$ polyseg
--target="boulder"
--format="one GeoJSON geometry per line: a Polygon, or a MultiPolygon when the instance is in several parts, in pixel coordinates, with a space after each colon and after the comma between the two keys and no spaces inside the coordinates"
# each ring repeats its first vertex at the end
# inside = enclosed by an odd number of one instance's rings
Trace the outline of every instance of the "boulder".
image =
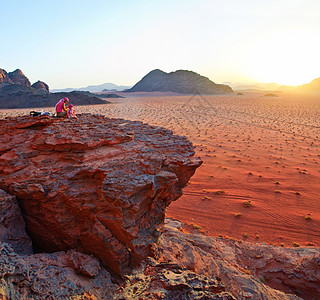
{"type": "Polygon", "coordinates": [[[42,116],[38,117],[25,116],[0,120],[0,188],[17,197],[31,238],[36,252],[46,252],[65,251],[72,249],[88,254],[93,254],[114,274],[120,275],[137,265],[145,258],[153,253],[163,228],[166,207],[181,196],[182,190],[201,163],[200,158],[195,158],[192,144],[184,137],[176,136],[170,131],[160,127],[154,127],[138,122],[134,122],[94,115],[85,114],[79,116],[79,121],[42,116]]]}

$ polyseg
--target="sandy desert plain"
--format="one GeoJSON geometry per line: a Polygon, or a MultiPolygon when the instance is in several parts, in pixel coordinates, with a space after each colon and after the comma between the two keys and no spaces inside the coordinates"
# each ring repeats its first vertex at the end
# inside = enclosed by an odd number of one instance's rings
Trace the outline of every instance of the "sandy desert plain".
{"type": "MultiPolygon", "coordinates": [[[[227,95],[207,96],[196,95],[190,96],[164,95],[160,93],[131,95],[124,99],[107,99],[111,104],[76,107],[76,114],[87,112],[102,114],[108,117],[142,121],[152,125],[165,127],[180,135],[185,135],[194,143],[196,154],[202,158],[203,164],[195,173],[181,198],[171,204],[167,210],[167,216],[178,219],[190,225],[188,227],[208,235],[228,237],[255,242],[263,242],[285,247],[304,246],[320,246],[320,118],[320,96],[282,95],[278,97],[266,97],[264,92],[227,95]]],[[[0,110],[0,118],[10,115],[28,114],[31,109],[0,110]]],[[[55,108],[47,108],[52,114],[55,108]]]]}

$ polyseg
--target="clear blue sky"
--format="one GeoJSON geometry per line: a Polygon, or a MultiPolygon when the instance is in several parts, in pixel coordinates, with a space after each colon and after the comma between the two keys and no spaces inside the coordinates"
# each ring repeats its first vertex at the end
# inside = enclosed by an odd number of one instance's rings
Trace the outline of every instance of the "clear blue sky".
{"type": "Polygon", "coordinates": [[[277,82],[281,84],[302,84],[320,76],[320,1],[316,0],[166,0],[159,1],[147,0],[124,1],[88,0],[84,1],[56,0],[29,1],[15,0],[8,1],[0,0],[1,21],[2,27],[0,34],[1,47],[0,66],[8,72],[20,68],[31,81],[43,80],[52,88],[78,87],[109,82],[127,85],[132,85],[148,72],[156,68],[169,72],[179,69],[193,70],[218,83],[243,81],[277,82]]]}

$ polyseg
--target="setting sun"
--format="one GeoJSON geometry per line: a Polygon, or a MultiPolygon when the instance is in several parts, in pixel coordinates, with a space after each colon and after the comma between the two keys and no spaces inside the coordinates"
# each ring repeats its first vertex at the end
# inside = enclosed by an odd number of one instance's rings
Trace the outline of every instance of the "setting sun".
{"type": "Polygon", "coordinates": [[[320,64],[318,58],[318,51],[320,47],[320,43],[319,39],[314,39],[315,34],[306,32],[281,32],[266,37],[251,45],[250,49],[247,56],[248,68],[248,75],[258,81],[265,82],[276,82],[280,84],[291,85],[298,85],[310,82],[315,78],[319,77],[320,64]]]}

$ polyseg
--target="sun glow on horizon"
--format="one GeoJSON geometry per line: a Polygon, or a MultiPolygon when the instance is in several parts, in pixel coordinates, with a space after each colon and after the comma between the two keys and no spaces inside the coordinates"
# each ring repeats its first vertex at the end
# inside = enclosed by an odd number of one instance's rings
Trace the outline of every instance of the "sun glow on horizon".
{"type": "Polygon", "coordinates": [[[153,69],[161,69],[167,72],[183,69],[194,71],[218,83],[228,82],[233,83],[260,82],[287,85],[298,85],[308,83],[320,76],[320,42],[319,38],[320,18],[320,1],[312,0],[263,0],[259,1],[245,0],[241,1],[203,0],[196,1],[190,0],[180,1],[176,0],[152,1],[143,0],[133,1],[80,1],[76,6],[70,1],[42,1],[40,6],[35,2],[18,0],[2,2],[2,23],[11,25],[0,33],[0,37],[3,45],[1,55],[2,59],[0,67],[9,72],[19,68],[27,75],[32,82],[39,80],[46,82],[52,88],[82,87],[107,82],[118,84],[133,85],[153,69]],[[56,21],[65,18],[65,12],[69,12],[67,23],[56,21]],[[37,32],[37,39],[30,39],[30,32],[37,32]]]}
{"type": "Polygon", "coordinates": [[[271,35],[262,39],[257,43],[252,45],[247,59],[248,63],[247,68],[250,77],[254,78],[258,81],[263,82],[274,82],[285,85],[290,85],[294,86],[308,83],[319,76],[320,64],[318,59],[317,59],[320,48],[320,40],[313,38],[316,36],[312,33],[300,32],[288,32],[284,33],[283,32],[271,35]]]}

